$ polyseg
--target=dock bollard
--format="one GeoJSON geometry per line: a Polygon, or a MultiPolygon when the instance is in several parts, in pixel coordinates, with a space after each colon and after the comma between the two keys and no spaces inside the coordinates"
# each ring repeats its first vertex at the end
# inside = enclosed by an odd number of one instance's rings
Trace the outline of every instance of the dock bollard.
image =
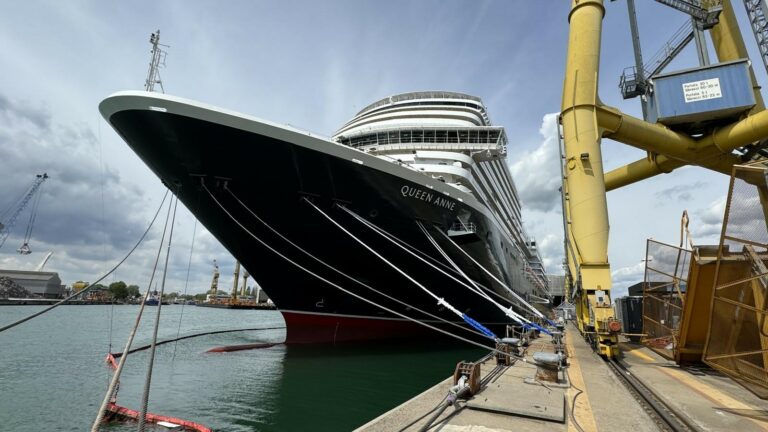
{"type": "Polygon", "coordinates": [[[512,360],[511,355],[518,356],[520,355],[520,348],[521,342],[519,338],[502,338],[496,345],[496,350],[501,352],[496,352],[497,365],[501,365],[508,366],[512,364],[512,360]]]}
{"type": "Polygon", "coordinates": [[[552,342],[555,346],[555,353],[562,354],[564,354],[563,339],[564,334],[560,331],[552,331],[551,334],[552,338],[552,342]]]}
{"type": "Polygon", "coordinates": [[[477,394],[480,390],[480,363],[465,362],[463,361],[457,364],[453,378],[453,384],[456,385],[459,383],[462,376],[466,376],[466,383],[469,388],[469,390],[472,395],[477,394]]]}
{"type": "Polygon", "coordinates": [[[560,353],[537,352],[533,354],[533,359],[537,367],[536,378],[538,380],[555,383],[559,383],[558,374],[563,357],[560,353]]]}

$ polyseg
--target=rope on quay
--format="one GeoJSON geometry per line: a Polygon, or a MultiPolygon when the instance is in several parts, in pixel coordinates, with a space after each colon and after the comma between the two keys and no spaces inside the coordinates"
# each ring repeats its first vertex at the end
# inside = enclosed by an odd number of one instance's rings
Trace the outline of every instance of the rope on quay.
{"type": "Polygon", "coordinates": [[[515,357],[513,354],[505,353],[487,345],[454,334],[386,307],[355,293],[350,291],[335,283],[321,276],[289,258],[268,244],[249,230],[225,208],[207,187],[203,181],[201,185],[218,207],[235,223],[246,233],[252,238],[270,251],[301,270],[323,282],[355,298],[392,314],[433,330],[475,346],[490,350],[499,354],[515,357]]]}
{"type": "Polygon", "coordinates": [[[10,329],[45,313],[59,306],[68,302],[73,299],[86,293],[98,285],[98,283],[105,279],[116,270],[129,258],[142,242],[154,224],[163,206],[169,191],[167,190],[160,205],[151,222],[137,242],[124,258],[120,261],[110,270],[98,279],[88,287],[54,304],[47,308],[16,321],[10,324],[0,327],[0,333],[10,329]]]}

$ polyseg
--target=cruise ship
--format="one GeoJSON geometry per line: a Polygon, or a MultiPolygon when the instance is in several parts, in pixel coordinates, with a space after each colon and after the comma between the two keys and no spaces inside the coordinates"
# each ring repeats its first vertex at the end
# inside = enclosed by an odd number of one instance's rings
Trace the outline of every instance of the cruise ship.
{"type": "Polygon", "coordinates": [[[280,310],[287,324],[287,343],[337,342],[423,335],[434,330],[420,323],[457,332],[456,325],[466,326],[457,312],[501,336],[512,321],[499,304],[524,317],[531,315],[530,304],[544,310],[549,300],[547,279],[536,245],[523,228],[519,196],[506,163],[508,140],[504,127],[493,125],[481,98],[460,93],[435,91],[406,93],[384,98],[362,109],[330,138],[173,96],[149,92],[130,91],[113,94],[99,105],[103,117],[161,180],[256,279],[280,310]],[[493,301],[470,290],[470,285],[492,294],[493,301]]]}

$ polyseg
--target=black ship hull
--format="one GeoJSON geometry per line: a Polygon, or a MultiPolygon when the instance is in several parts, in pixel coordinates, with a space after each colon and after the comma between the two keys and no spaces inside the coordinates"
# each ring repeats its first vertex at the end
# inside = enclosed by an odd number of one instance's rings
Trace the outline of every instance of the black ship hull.
{"type": "MultiPolygon", "coordinates": [[[[436,231],[449,229],[460,215],[476,227],[461,246],[483,265],[523,296],[530,294],[515,286],[511,272],[515,270],[510,244],[480,204],[445,185],[412,170],[304,133],[165,96],[140,92],[115,95],[105,100],[100,107],[103,115],[128,144],[215,237],[245,266],[283,314],[287,325],[287,343],[332,342],[414,336],[431,330],[352,296],[299,268],[297,264],[321,277],[382,306],[421,321],[434,324],[438,321],[414,310],[418,308],[455,323],[462,320],[346,234],[305,201],[313,203],[381,255],[462,312],[502,335],[505,325],[513,323],[496,306],[408,254],[343,211],[340,204],[435,259],[447,264],[421,231],[416,220],[431,228],[434,238],[467,275],[499,293],[505,291],[436,231]],[[408,304],[407,306],[373,292],[298,250],[255,218],[250,212],[318,259],[349,276],[408,304]],[[239,225],[281,253],[284,258],[264,247],[239,225]]],[[[451,333],[470,335],[451,326],[451,333]]]]}

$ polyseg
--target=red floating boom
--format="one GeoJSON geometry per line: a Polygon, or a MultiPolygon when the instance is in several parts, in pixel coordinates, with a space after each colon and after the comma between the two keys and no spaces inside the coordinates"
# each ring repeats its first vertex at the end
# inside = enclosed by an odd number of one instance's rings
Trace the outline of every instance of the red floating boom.
{"type": "Polygon", "coordinates": [[[268,348],[277,345],[276,343],[257,343],[255,344],[250,344],[234,345],[215,347],[205,351],[209,353],[228,352],[253,349],[268,348]]]}
{"type": "MultiPolygon", "coordinates": [[[[180,425],[186,430],[200,432],[213,432],[210,428],[195,422],[172,417],[149,413],[146,413],[146,421],[150,423],[168,422],[180,425]]],[[[119,406],[111,402],[107,407],[107,414],[105,418],[105,421],[111,420],[115,418],[129,419],[138,420],[140,414],[138,411],[119,406]]]]}

